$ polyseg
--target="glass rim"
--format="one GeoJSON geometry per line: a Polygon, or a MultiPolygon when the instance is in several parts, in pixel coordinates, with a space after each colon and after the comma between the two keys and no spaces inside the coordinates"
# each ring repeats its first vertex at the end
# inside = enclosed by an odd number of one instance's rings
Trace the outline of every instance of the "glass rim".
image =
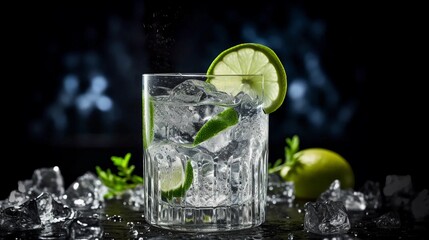
{"type": "Polygon", "coordinates": [[[246,76],[263,77],[263,74],[233,74],[235,73],[227,74],[216,74],[198,73],[145,73],[141,75],[144,77],[158,76],[163,77],[217,77],[215,76],[222,77],[235,77],[246,76]]]}

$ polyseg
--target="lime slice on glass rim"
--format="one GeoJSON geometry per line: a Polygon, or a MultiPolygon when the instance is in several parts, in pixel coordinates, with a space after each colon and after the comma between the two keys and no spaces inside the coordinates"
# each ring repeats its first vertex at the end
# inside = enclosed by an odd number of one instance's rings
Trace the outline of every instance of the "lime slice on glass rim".
{"type": "MultiPolygon", "coordinates": [[[[207,73],[209,75],[222,75],[222,77],[210,76],[206,81],[214,85],[217,90],[229,93],[234,96],[242,91],[252,96],[258,96],[262,99],[264,111],[267,114],[271,113],[278,109],[282,104],[285,98],[287,87],[287,79],[285,70],[281,62],[273,50],[264,45],[255,43],[242,43],[227,49],[220,53],[213,61],[209,67],[207,73]],[[225,75],[232,75],[226,79],[225,75]]],[[[220,132],[238,123],[238,114],[232,107],[225,110],[204,124],[195,137],[193,144],[195,146],[201,143],[216,135],[220,132]]]]}
{"type": "Polygon", "coordinates": [[[223,80],[225,79],[210,78],[206,81],[216,86],[219,91],[223,91],[235,95],[241,91],[245,92],[253,97],[256,94],[262,97],[264,112],[267,114],[274,112],[281,106],[285,98],[287,90],[287,79],[286,72],[281,62],[275,52],[270,48],[264,45],[256,43],[242,43],[229,48],[220,53],[211,64],[207,72],[208,75],[215,75],[244,74],[255,75],[262,74],[264,83],[263,86],[258,78],[235,77],[228,81],[223,80]]]}
{"type": "Polygon", "coordinates": [[[190,159],[186,163],[185,171],[180,160],[173,162],[172,166],[167,166],[160,169],[159,177],[161,193],[162,198],[170,200],[174,197],[184,197],[186,192],[192,184],[193,180],[193,169],[190,159]]]}

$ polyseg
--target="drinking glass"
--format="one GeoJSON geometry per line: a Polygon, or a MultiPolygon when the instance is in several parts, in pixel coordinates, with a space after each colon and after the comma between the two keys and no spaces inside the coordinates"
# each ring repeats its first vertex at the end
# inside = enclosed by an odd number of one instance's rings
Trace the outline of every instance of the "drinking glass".
{"type": "Polygon", "coordinates": [[[255,94],[249,89],[245,89],[248,84],[242,84],[242,88],[227,92],[220,91],[210,83],[214,79],[228,88],[229,84],[246,79],[252,79],[253,88],[263,89],[263,75],[215,75],[170,73],[172,74],[143,74],[142,92],[143,124],[143,164],[145,204],[144,209],[145,220],[152,225],[166,229],[195,232],[212,232],[245,229],[258,226],[265,221],[265,211],[267,187],[268,135],[269,119],[262,106],[263,96],[255,94]]]}

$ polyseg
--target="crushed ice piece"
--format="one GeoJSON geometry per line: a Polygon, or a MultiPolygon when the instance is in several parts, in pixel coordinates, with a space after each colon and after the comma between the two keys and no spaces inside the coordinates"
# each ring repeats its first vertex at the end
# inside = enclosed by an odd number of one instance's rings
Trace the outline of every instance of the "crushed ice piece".
{"type": "Polygon", "coordinates": [[[412,185],[411,176],[409,175],[386,175],[386,181],[385,185],[383,189],[383,193],[385,197],[385,202],[388,207],[398,209],[402,209],[410,211],[411,206],[411,201],[414,193],[412,185]]]}
{"type": "Polygon", "coordinates": [[[65,225],[63,222],[59,222],[57,223],[53,223],[46,225],[44,225],[44,228],[40,230],[39,234],[38,235],[38,239],[71,239],[69,238],[68,237],[69,229],[64,226],[68,226],[67,222],[65,225]]]}
{"type": "MultiPolygon", "coordinates": [[[[63,178],[58,167],[51,168],[40,168],[35,170],[31,179],[18,182],[18,189],[11,192],[8,198],[0,202],[0,233],[7,233],[32,230],[38,230],[39,237],[42,239],[63,239],[70,233],[78,238],[72,239],[86,239],[78,237],[88,232],[92,234],[102,232],[100,229],[93,226],[85,227],[88,223],[78,224],[82,229],[68,228],[72,222],[78,215],[82,218],[85,214],[77,210],[83,209],[98,209],[102,204],[104,200],[104,194],[107,193],[107,189],[95,175],[89,172],[80,177],[64,192],[63,178]],[[78,204],[83,202],[83,206],[78,204]]],[[[86,235],[92,237],[95,235],[86,235]]]]}
{"type": "Polygon", "coordinates": [[[269,203],[275,204],[278,202],[288,202],[290,203],[294,201],[295,197],[295,192],[294,183],[292,182],[282,180],[279,175],[275,174],[269,174],[268,178],[268,182],[267,201],[269,203]]]}
{"type": "Polygon", "coordinates": [[[367,205],[367,209],[380,209],[382,205],[382,196],[381,191],[380,184],[381,183],[368,180],[364,183],[364,184],[361,189],[361,191],[364,195],[364,199],[365,199],[367,205]]]}
{"type": "Polygon", "coordinates": [[[62,197],[63,202],[69,206],[73,208],[81,210],[98,209],[104,207],[104,194],[108,193],[107,187],[102,184],[102,183],[95,174],[91,172],[88,172],[83,175],[77,178],[77,180],[70,185],[67,189],[65,193],[62,197]]]}
{"type": "Polygon", "coordinates": [[[37,197],[29,199],[23,203],[17,204],[21,201],[19,201],[9,207],[2,210],[0,217],[0,228],[9,231],[32,230],[46,227],[53,223],[64,222],[67,220],[72,219],[76,216],[76,211],[55,200],[55,196],[50,193],[44,192],[37,197]]]}
{"type": "Polygon", "coordinates": [[[83,217],[85,218],[79,217],[81,218],[74,219],[72,223],[70,225],[70,239],[102,239],[103,233],[104,231],[101,224],[99,219],[95,218],[87,217],[83,217]]]}
{"type": "Polygon", "coordinates": [[[2,208],[10,207],[13,206],[17,206],[22,204],[30,199],[30,197],[24,193],[14,190],[12,191],[11,191],[8,198],[4,201],[4,205],[2,208]]]}
{"type": "Polygon", "coordinates": [[[341,190],[340,181],[336,179],[336,180],[333,181],[328,188],[328,189],[320,194],[319,199],[321,200],[328,201],[326,200],[335,201],[340,201],[341,197],[341,190]]]}
{"type": "Polygon", "coordinates": [[[44,192],[40,195],[34,199],[36,201],[38,209],[38,213],[41,221],[44,225],[51,223],[63,222],[67,220],[72,219],[76,216],[76,211],[61,203],[56,201],[53,196],[49,193],[44,192]]]}
{"type": "Polygon", "coordinates": [[[305,210],[304,223],[304,228],[305,230],[313,233],[325,235],[332,234],[342,234],[347,232],[351,227],[349,219],[344,206],[342,202],[338,201],[317,201],[315,202],[307,202],[304,206],[305,210]]]}
{"type": "Polygon", "coordinates": [[[39,229],[43,228],[41,220],[38,213],[38,209],[37,204],[35,200],[30,200],[18,206],[10,207],[3,209],[0,213],[0,232],[4,231],[5,232],[10,232],[26,230],[32,230],[39,229]]]}
{"type": "Polygon", "coordinates": [[[106,216],[106,219],[112,222],[122,222],[123,220],[123,218],[119,215],[114,215],[110,216],[106,216]]]}
{"type": "Polygon", "coordinates": [[[424,189],[418,193],[416,197],[412,200],[411,205],[411,211],[413,215],[413,217],[417,220],[422,220],[427,217],[429,216],[429,199],[428,190],[424,189]]]}
{"type": "Polygon", "coordinates": [[[397,212],[392,211],[382,215],[374,220],[377,227],[387,229],[395,228],[399,228],[401,225],[401,223],[399,215],[397,212]]]}
{"type": "Polygon", "coordinates": [[[364,198],[364,194],[360,192],[349,189],[344,189],[346,190],[341,189],[340,182],[337,178],[331,184],[328,189],[320,194],[319,199],[321,201],[339,201],[343,203],[345,207],[349,211],[362,211],[366,209],[366,202],[364,198]]]}
{"type": "Polygon", "coordinates": [[[31,189],[33,186],[33,180],[27,179],[26,180],[18,181],[18,191],[20,191],[22,193],[27,193],[32,190],[31,189]]]}
{"type": "MultiPolygon", "coordinates": [[[[38,195],[43,192],[47,192],[55,195],[56,196],[61,196],[64,192],[64,181],[60,171],[59,167],[56,166],[51,168],[42,168],[36,169],[33,173],[31,190],[35,191],[38,195]]],[[[29,182],[27,181],[23,184],[29,186],[29,182]]]]}
{"type": "Polygon", "coordinates": [[[363,211],[365,210],[367,205],[365,199],[364,194],[360,192],[351,190],[352,189],[342,190],[342,195],[341,200],[344,204],[346,209],[350,211],[363,211]]]}
{"type": "Polygon", "coordinates": [[[139,185],[131,189],[129,189],[125,191],[122,195],[122,200],[124,205],[126,205],[134,207],[139,208],[144,206],[144,190],[143,185],[139,185]]]}
{"type": "Polygon", "coordinates": [[[409,175],[402,175],[404,176],[398,175],[387,175],[386,178],[385,187],[384,185],[383,192],[384,196],[389,197],[400,194],[403,195],[409,195],[411,194],[413,189],[412,186],[411,176],[409,175]]]}

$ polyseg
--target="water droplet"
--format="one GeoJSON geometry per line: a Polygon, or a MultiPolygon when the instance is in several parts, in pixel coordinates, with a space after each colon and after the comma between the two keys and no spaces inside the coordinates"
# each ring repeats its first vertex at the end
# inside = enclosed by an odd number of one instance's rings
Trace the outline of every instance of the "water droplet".
{"type": "Polygon", "coordinates": [[[137,237],[138,235],[138,231],[134,229],[129,231],[129,235],[132,237],[137,237]]]}
{"type": "Polygon", "coordinates": [[[123,218],[121,216],[117,215],[112,215],[114,216],[107,217],[107,220],[114,222],[122,222],[123,220],[123,218]]]}

